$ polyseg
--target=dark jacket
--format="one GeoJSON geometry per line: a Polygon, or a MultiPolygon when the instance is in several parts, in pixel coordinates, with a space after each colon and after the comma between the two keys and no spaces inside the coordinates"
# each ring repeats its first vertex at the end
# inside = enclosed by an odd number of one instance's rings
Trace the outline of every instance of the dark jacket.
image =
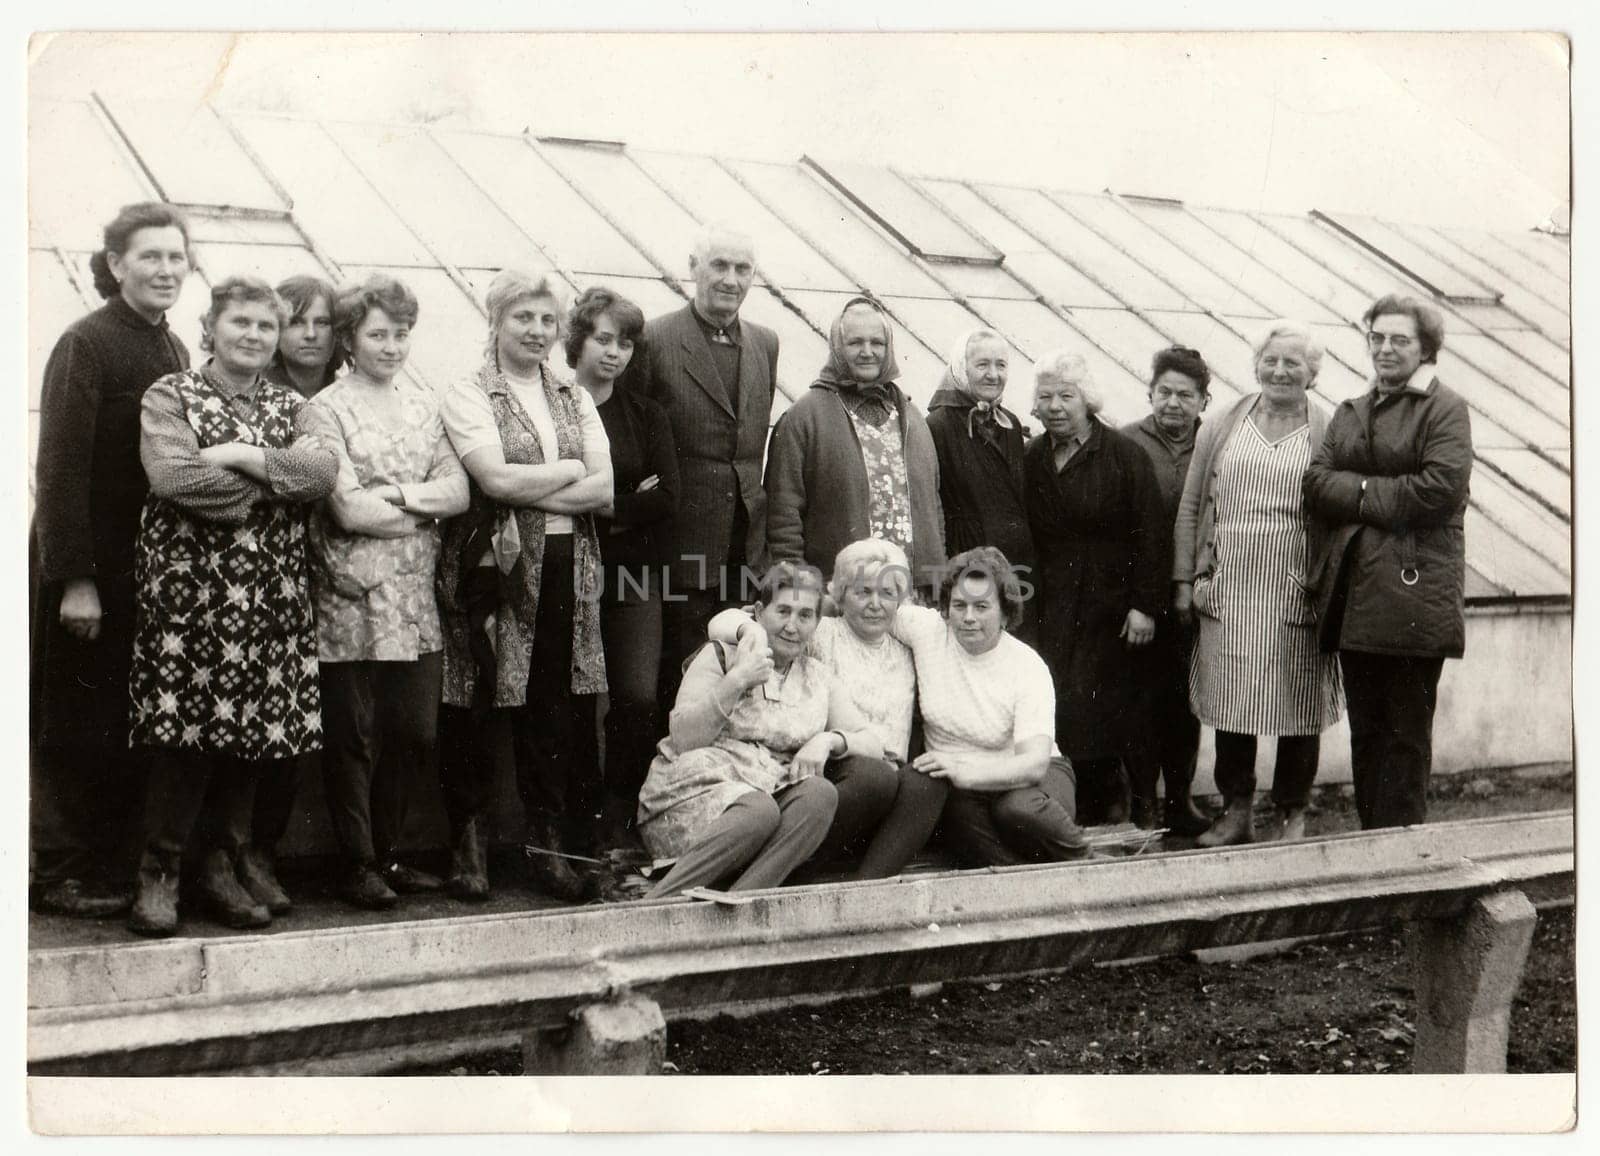
{"type": "MultiPolygon", "coordinates": [[[[773,431],[766,477],[768,500],[767,542],[774,560],[803,561],[829,576],[837,553],[845,546],[871,535],[868,484],[861,447],[849,415],[835,385],[821,379],[779,419],[773,431]]],[[[893,401],[904,449],[911,504],[913,581],[919,585],[932,585],[945,560],[937,455],[927,424],[919,410],[894,383],[885,386],[893,401]]]]}
{"type": "Polygon", "coordinates": [[[999,549],[1014,566],[1034,566],[1034,547],[1026,513],[1023,461],[1027,433],[1017,416],[1001,407],[1014,424],[1009,430],[991,422],[968,426],[975,399],[972,394],[950,387],[947,370],[946,382],[931,398],[926,421],[938,457],[940,497],[944,515],[945,547],[951,557],[985,544],[999,549]]]}
{"type": "Polygon", "coordinates": [[[1166,526],[1154,469],[1143,449],[1124,436],[1093,419],[1088,439],[1057,473],[1048,432],[1030,441],[1025,452],[1027,505],[1038,562],[1039,651],[1050,667],[1057,687],[1057,742],[1068,758],[1092,758],[1120,754],[1140,723],[1133,657],[1120,634],[1130,608],[1156,619],[1169,598],[1163,566],[1166,526]]]}
{"type": "Polygon", "coordinates": [[[1339,405],[1305,475],[1306,508],[1325,530],[1308,566],[1325,650],[1341,649],[1396,655],[1460,657],[1464,650],[1463,596],[1465,569],[1463,522],[1473,458],[1469,413],[1465,401],[1433,376],[1420,372],[1400,392],[1383,396],[1375,389],[1339,405]]]}
{"type": "Polygon", "coordinates": [[[606,579],[606,591],[613,596],[618,589],[616,567],[627,567],[637,582],[642,568],[654,569],[673,560],[673,523],[680,488],[676,450],[669,419],[660,404],[618,384],[598,410],[610,444],[614,483],[613,516],[595,518],[606,579]],[[638,492],[639,483],[654,474],[659,483],[650,491],[638,492]]]}
{"type": "Polygon", "coordinates": [[[736,407],[720,384],[710,347],[690,306],[648,321],[626,385],[663,406],[670,420],[677,454],[680,490],[674,530],[676,556],[671,577],[676,588],[715,589],[732,540],[736,509],[742,504],[747,523],[744,564],[759,568],[765,561],[766,496],[762,486],[761,469],[776,381],[779,340],[775,332],[742,317],[739,322],[742,345],[736,407]]]}

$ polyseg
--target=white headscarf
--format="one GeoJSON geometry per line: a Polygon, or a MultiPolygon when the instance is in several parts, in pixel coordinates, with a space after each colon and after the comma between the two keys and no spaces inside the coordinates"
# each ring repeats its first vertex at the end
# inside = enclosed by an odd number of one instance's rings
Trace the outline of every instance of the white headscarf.
{"type": "Polygon", "coordinates": [[[977,338],[995,339],[1004,342],[1004,338],[993,330],[984,327],[968,331],[960,338],[950,354],[947,365],[952,382],[959,391],[974,398],[973,408],[968,412],[969,437],[973,434],[975,422],[985,415],[991,417],[998,426],[1004,429],[1015,428],[1016,423],[1001,407],[998,401],[993,403],[978,397],[970,384],[967,366],[967,357],[970,345],[977,338]]]}

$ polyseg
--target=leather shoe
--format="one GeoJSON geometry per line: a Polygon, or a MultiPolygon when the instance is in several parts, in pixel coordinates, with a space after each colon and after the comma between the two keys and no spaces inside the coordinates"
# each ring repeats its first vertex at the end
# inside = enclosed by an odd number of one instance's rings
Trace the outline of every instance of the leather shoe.
{"type": "Polygon", "coordinates": [[[238,859],[238,880],[255,902],[267,908],[271,915],[280,915],[292,910],[292,901],[276,878],[270,856],[262,849],[252,845],[242,849],[238,859]]]}
{"type": "Polygon", "coordinates": [[[1255,841],[1253,810],[1253,800],[1250,796],[1228,800],[1225,810],[1195,842],[1198,847],[1216,847],[1247,844],[1255,841]]]}
{"type": "Polygon", "coordinates": [[[396,894],[414,894],[435,892],[441,890],[443,883],[439,878],[396,861],[391,861],[380,868],[379,873],[384,881],[396,894]]]}
{"type": "Polygon", "coordinates": [[[239,883],[236,864],[228,851],[219,848],[212,851],[206,856],[198,882],[198,888],[210,914],[219,922],[235,929],[250,929],[268,926],[271,921],[271,914],[265,905],[260,903],[239,883]]]}
{"type": "Polygon", "coordinates": [[[590,889],[586,884],[584,876],[576,870],[573,863],[559,854],[549,854],[564,851],[559,823],[547,820],[533,821],[528,826],[525,852],[528,856],[530,879],[540,890],[555,898],[574,903],[581,902],[590,897],[590,889]]]}
{"type": "Polygon", "coordinates": [[[345,900],[356,906],[371,910],[383,910],[391,908],[398,902],[398,896],[370,864],[363,863],[353,867],[341,883],[340,894],[345,900]]]}
{"type": "Polygon", "coordinates": [[[64,878],[37,886],[30,898],[30,908],[37,912],[84,918],[103,918],[127,912],[133,903],[132,893],[98,893],[91,891],[83,881],[75,878],[64,878]]]}

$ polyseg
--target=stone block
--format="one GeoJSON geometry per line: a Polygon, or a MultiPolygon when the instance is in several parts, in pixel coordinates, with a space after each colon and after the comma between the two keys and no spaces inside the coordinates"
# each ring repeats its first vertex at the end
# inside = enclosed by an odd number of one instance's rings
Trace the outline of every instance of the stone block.
{"type": "Polygon", "coordinates": [[[665,1059],[666,1025],[662,1011],[655,1002],[636,995],[608,1002],[591,1004],[576,1011],[570,1026],[554,1031],[533,1033],[523,1039],[524,1073],[531,1075],[658,1075],[665,1059]]]}

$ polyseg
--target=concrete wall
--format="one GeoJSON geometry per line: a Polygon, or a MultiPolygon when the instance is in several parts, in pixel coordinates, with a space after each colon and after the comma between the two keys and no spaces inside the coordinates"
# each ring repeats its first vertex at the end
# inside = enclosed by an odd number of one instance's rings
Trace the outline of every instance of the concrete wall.
{"type": "MultiPolygon", "coordinates": [[[[1572,616],[1566,608],[1508,606],[1468,609],[1466,657],[1445,663],[1435,726],[1435,768],[1440,774],[1572,759],[1572,616]]],[[[312,774],[302,783],[295,821],[280,851],[287,855],[324,854],[334,850],[319,775],[312,774]]],[[[447,841],[442,799],[437,782],[429,777],[420,784],[407,842],[414,847],[438,847],[447,841]]],[[[1349,731],[1343,719],[1323,735],[1318,783],[1350,782],[1349,731]]],[[[502,767],[495,823],[503,840],[514,841],[521,834],[520,811],[512,785],[511,766],[502,767]]],[[[1203,733],[1196,793],[1213,793],[1211,733],[1203,733]]],[[[1271,782],[1275,746],[1268,740],[1258,745],[1258,782],[1264,790],[1271,782]]]]}

